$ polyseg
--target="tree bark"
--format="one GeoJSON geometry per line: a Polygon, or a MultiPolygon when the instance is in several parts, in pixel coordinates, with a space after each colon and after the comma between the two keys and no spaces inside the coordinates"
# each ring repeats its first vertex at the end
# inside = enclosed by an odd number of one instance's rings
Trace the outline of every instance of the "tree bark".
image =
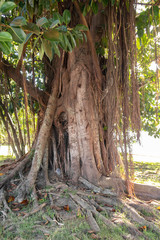
{"type": "MultiPolygon", "coordinates": [[[[56,108],[57,96],[59,85],[59,77],[60,73],[58,67],[57,70],[55,78],[53,82],[52,92],[49,98],[43,122],[39,132],[35,150],[34,158],[33,159],[31,169],[28,175],[27,180],[27,188],[29,189],[33,187],[37,177],[37,175],[41,165],[47,141],[49,137],[50,131],[53,121],[54,115],[56,108]]],[[[60,58],[58,62],[60,65],[60,58]]]]}

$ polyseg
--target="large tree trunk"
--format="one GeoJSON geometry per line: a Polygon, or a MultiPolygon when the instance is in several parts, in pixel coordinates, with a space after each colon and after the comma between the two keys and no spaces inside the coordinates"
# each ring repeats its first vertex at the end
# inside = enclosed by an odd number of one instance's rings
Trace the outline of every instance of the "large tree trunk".
{"type": "Polygon", "coordinates": [[[100,107],[98,104],[98,99],[97,95],[98,91],[96,88],[95,81],[92,58],[87,46],[84,45],[69,54],[66,68],[63,68],[62,81],[61,97],[58,102],[58,105],[54,122],[55,128],[53,140],[58,134],[57,144],[58,154],[59,158],[55,160],[58,161],[57,165],[62,169],[63,173],[76,182],[80,175],[92,183],[98,183],[102,173],[105,174],[100,143],[102,136],[100,136],[100,107]]]}

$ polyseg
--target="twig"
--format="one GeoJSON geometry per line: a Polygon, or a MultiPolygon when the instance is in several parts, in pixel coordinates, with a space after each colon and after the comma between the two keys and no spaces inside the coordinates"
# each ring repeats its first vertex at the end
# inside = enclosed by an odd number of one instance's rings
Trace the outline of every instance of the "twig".
{"type": "Polygon", "coordinates": [[[33,214],[34,214],[43,209],[46,205],[46,203],[44,203],[42,204],[35,209],[29,213],[26,214],[26,216],[25,214],[23,218],[25,218],[32,215],[33,214]]]}

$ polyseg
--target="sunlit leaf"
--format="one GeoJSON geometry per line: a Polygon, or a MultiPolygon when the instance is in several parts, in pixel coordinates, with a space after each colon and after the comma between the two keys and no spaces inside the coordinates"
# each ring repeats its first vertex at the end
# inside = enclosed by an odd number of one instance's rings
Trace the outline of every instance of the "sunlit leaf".
{"type": "Polygon", "coordinates": [[[40,49],[39,54],[40,60],[42,60],[44,55],[44,48],[42,43],[40,49]]]}
{"type": "Polygon", "coordinates": [[[0,32],[0,41],[12,41],[12,35],[10,33],[6,32],[0,32]]]}
{"type": "Polygon", "coordinates": [[[71,19],[71,15],[70,11],[66,9],[65,11],[64,9],[63,16],[63,20],[66,25],[68,25],[71,19]]]}
{"type": "Polygon", "coordinates": [[[12,45],[8,43],[11,43],[9,42],[0,42],[0,48],[4,54],[9,55],[11,52],[12,45]]]}
{"type": "Polygon", "coordinates": [[[24,31],[20,28],[11,27],[8,31],[9,31],[12,36],[14,41],[19,43],[23,43],[26,38],[26,35],[24,31]]]}
{"type": "Polygon", "coordinates": [[[50,28],[53,28],[57,26],[60,22],[60,20],[58,19],[56,20],[54,20],[51,25],[50,28]]]}
{"type": "Polygon", "coordinates": [[[20,16],[16,18],[10,23],[10,26],[15,27],[23,26],[27,24],[26,19],[24,17],[20,16]]]}
{"type": "Polygon", "coordinates": [[[26,44],[28,40],[29,42],[29,40],[33,34],[34,33],[31,33],[27,34],[24,44],[25,42],[26,44]]]}
{"type": "Polygon", "coordinates": [[[40,31],[39,27],[35,24],[33,23],[27,23],[27,25],[23,26],[23,30],[26,30],[30,32],[34,33],[38,35],[40,31]]]}
{"type": "Polygon", "coordinates": [[[17,5],[13,2],[9,1],[8,2],[4,2],[1,7],[0,10],[0,12],[4,13],[3,14],[14,9],[16,6],[17,5]]]}
{"type": "Polygon", "coordinates": [[[45,24],[49,22],[48,21],[46,17],[44,17],[40,18],[37,22],[37,26],[39,27],[41,27],[45,24]]]}
{"type": "Polygon", "coordinates": [[[45,39],[43,39],[43,42],[42,40],[44,51],[45,53],[50,60],[50,62],[53,58],[52,46],[50,41],[45,39]]]}
{"type": "Polygon", "coordinates": [[[54,41],[58,41],[59,39],[59,32],[55,29],[50,29],[43,34],[44,38],[48,39],[46,40],[54,41]]]}
{"type": "Polygon", "coordinates": [[[83,33],[82,33],[86,42],[87,42],[87,37],[84,31],[83,33]]]}
{"type": "Polygon", "coordinates": [[[18,58],[20,59],[23,51],[24,43],[23,43],[19,45],[18,48],[18,58]]]}
{"type": "Polygon", "coordinates": [[[54,53],[58,55],[60,58],[60,51],[58,45],[54,42],[52,42],[52,46],[54,50],[54,53]]]}

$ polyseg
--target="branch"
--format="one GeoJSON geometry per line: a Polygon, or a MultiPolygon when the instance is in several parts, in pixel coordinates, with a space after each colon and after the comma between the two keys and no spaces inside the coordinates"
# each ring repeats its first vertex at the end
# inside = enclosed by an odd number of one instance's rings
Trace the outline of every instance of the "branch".
{"type": "MultiPolygon", "coordinates": [[[[18,85],[18,86],[23,88],[23,76],[20,72],[20,70],[19,68],[15,68],[9,63],[5,60],[3,59],[0,63],[0,70],[2,70],[2,72],[6,73],[8,77],[13,79],[18,85]]],[[[46,104],[48,100],[48,95],[44,92],[35,87],[34,87],[32,83],[28,81],[26,81],[26,85],[27,91],[30,95],[31,96],[36,100],[43,106],[46,106],[46,104]]]]}

